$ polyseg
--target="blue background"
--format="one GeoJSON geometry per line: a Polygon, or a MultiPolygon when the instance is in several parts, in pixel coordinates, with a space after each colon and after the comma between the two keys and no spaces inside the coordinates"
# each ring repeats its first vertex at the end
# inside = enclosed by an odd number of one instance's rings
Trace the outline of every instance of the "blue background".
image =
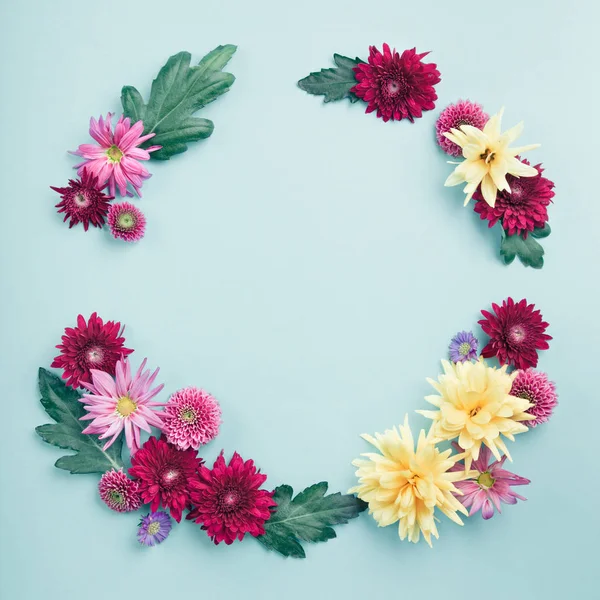
{"type": "Polygon", "coordinates": [[[597,457],[598,264],[600,243],[594,227],[600,217],[597,189],[597,11],[591,2],[452,2],[437,0],[426,3],[305,0],[299,3],[210,1],[50,2],[4,2],[0,10],[3,211],[0,240],[2,271],[2,438],[0,527],[1,599],[95,600],[146,595],[153,597],[274,599],[391,597],[502,598],[596,597],[599,476],[597,457]],[[125,323],[135,363],[147,356],[170,392],[187,385],[203,386],[220,400],[225,415],[221,434],[204,452],[211,462],[222,448],[256,459],[272,486],[288,482],[297,490],[322,479],[341,492],[355,483],[351,461],[368,446],[357,436],[397,425],[408,411],[414,429],[427,423],[412,411],[426,406],[427,376],[436,377],[450,337],[458,330],[476,328],[479,310],[510,295],[536,303],[551,324],[551,349],[541,355],[540,366],[557,382],[561,402],[552,421],[511,444],[514,471],[533,480],[524,493],[529,499],[485,523],[478,515],[461,528],[443,518],[435,548],[399,542],[395,525],[381,530],[367,514],[338,530],[338,540],[307,547],[308,560],[285,560],[249,539],[230,547],[214,545],[197,527],[184,522],[160,548],[144,549],[135,542],[137,516],[111,513],[96,496],[96,476],[72,476],[51,466],[62,452],[42,443],[33,427],[49,421],[38,401],[36,368],[50,364],[64,327],[93,312],[125,323]],[[121,85],[136,85],[147,98],[152,78],[169,55],[186,48],[196,59],[223,42],[240,45],[228,68],[238,77],[231,91],[200,113],[216,122],[213,137],[168,162],[152,162],[140,206],[149,218],[146,238],[135,246],[113,241],[106,230],[67,229],[53,207],[59,198],[47,186],[65,184],[75,160],[65,153],[88,141],[88,117],[118,110],[121,85]],[[443,188],[450,167],[434,142],[434,122],[442,108],[460,97],[481,101],[490,114],[505,106],[505,127],[525,120],[523,143],[542,143],[529,157],[544,164],[558,192],[549,213],[554,234],[544,242],[547,264],[541,272],[499,262],[499,231],[489,231],[471,208],[463,209],[461,188],[443,188]],[[437,107],[415,123],[384,123],[348,101],[326,105],[296,88],[296,80],[330,63],[333,52],[367,57],[368,45],[386,41],[400,49],[430,50],[442,74],[437,107]]]}

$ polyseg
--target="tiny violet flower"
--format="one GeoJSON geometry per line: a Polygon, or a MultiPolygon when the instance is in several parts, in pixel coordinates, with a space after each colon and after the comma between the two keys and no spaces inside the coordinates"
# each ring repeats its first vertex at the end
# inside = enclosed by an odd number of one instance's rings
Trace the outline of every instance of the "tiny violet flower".
{"type": "Polygon", "coordinates": [[[452,338],[449,347],[449,356],[451,361],[455,363],[473,360],[477,358],[478,342],[472,332],[461,331],[452,338]]]}
{"type": "Polygon", "coordinates": [[[142,517],[139,524],[138,537],[138,541],[142,544],[148,546],[153,546],[162,543],[168,536],[172,527],[171,519],[164,511],[157,511],[142,517]]]}

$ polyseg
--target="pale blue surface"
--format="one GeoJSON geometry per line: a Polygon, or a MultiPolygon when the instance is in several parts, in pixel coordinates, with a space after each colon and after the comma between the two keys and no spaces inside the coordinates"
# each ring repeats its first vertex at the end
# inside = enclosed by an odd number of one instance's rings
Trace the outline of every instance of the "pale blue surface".
{"type": "Polygon", "coordinates": [[[396,0],[275,2],[71,2],[4,2],[0,11],[3,211],[0,236],[2,269],[2,451],[0,487],[0,598],[62,600],[148,597],[157,598],[469,598],[594,598],[596,590],[599,483],[597,453],[599,320],[597,316],[599,240],[593,225],[600,217],[597,187],[597,11],[591,2],[428,2],[426,8],[396,0]],[[514,470],[534,480],[525,492],[529,500],[487,523],[475,517],[463,529],[443,519],[434,549],[399,542],[396,528],[379,529],[367,515],[338,530],[339,539],[307,548],[306,561],[285,560],[253,542],[216,547],[193,525],[182,523],[163,546],[145,551],[135,541],[137,515],[113,515],[96,499],[96,476],[72,476],[51,466],[61,452],[43,444],[32,429],[48,419],[38,402],[36,368],[49,365],[63,329],[79,312],[123,320],[137,361],[147,355],[170,391],[195,383],[219,397],[225,413],[222,434],[205,452],[211,461],[221,448],[255,458],[273,484],[290,483],[296,488],[327,479],[333,490],[345,490],[355,482],[350,461],[367,448],[357,434],[385,429],[410,413],[414,427],[426,422],[412,411],[425,406],[426,376],[436,376],[451,334],[475,326],[479,310],[510,295],[536,302],[551,325],[552,344],[539,363],[558,383],[561,403],[552,422],[513,443],[514,470]],[[230,93],[203,111],[217,125],[213,137],[170,162],[149,165],[155,176],[145,185],[142,206],[150,222],[146,238],[135,246],[114,243],[106,231],[68,230],[53,209],[57,197],[47,186],[64,184],[75,161],[64,152],[88,141],[87,120],[109,110],[118,111],[121,85],[133,84],[146,95],[152,78],[168,55],[187,48],[196,60],[221,42],[240,45],[229,67],[238,78],[230,93]],[[463,210],[460,191],[441,187],[450,169],[433,141],[433,125],[440,109],[460,96],[480,100],[491,113],[506,105],[506,126],[526,120],[523,143],[543,143],[530,157],[544,163],[557,185],[556,203],[550,211],[553,234],[546,242],[547,265],[541,272],[499,263],[497,231],[489,232],[470,209],[463,210]],[[295,88],[296,80],[329,63],[333,52],[365,56],[370,42],[431,51],[442,73],[438,107],[416,123],[382,123],[358,104],[327,105],[295,88]]]}

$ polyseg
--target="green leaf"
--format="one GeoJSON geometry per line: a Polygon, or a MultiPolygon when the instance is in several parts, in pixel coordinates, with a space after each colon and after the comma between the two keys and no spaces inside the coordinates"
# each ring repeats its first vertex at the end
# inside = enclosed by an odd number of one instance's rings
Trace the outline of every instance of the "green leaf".
{"type": "Polygon", "coordinates": [[[144,134],[155,133],[154,137],[141,145],[145,148],[154,145],[162,145],[161,149],[150,154],[153,159],[168,160],[171,156],[187,151],[188,143],[207,138],[212,134],[215,125],[209,120],[192,116],[197,111],[228,91],[235,80],[233,74],[222,71],[236,51],[236,45],[226,45],[217,47],[203,58],[197,66],[190,66],[192,56],[187,52],[182,52],[170,57],[153,82],[147,106],[136,88],[129,86],[123,87],[121,97],[125,116],[130,117],[133,121],[144,120],[144,134]]]}
{"type": "Polygon", "coordinates": [[[514,260],[515,256],[518,256],[523,265],[532,267],[538,269],[542,269],[544,262],[544,251],[542,246],[536,241],[532,235],[528,235],[527,239],[523,239],[523,237],[517,234],[508,237],[503,230],[500,252],[505,264],[511,264],[514,260]]]}
{"type": "Polygon", "coordinates": [[[338,67],[323,69],[319,72],[313,72],[308,76],[302,79],[298,82],[298,86],[305,91],[314,95],[323,95],[325,102],[341,100],[347,97],[353,102],[357,101],[358,97],[349,91],[357,82],[352,68],[363,62],[360,58],[353,59],[336,54],[334,54],[334,61],[338,67]]]}
{"type": "Polygon", "coordinates": [[[105,451],[102,449],[104,442],[100,441],[97,436],[81,433],[88,423],[79,420],[86,412],[80,399],[82,395],[77,391],[69,387],[56,375],[45,369],[39,368],[39,387],[41,395],[41,402],[48,414],[57,423],[38,426],[35,431],[46,442],[60,448],[74,450],[76,454],[63,456],[56,461],[55,466],[69,471],[74,474],[89,473],[103,473],[112,468],[119,469],[123,467],[123,463],[121,459],[122,438],[117,439],[113,445],[105,451]]]}
{"type": "Polygon", "coordinates": [[[546,222],[543,228],[535,228],[533,232],[532,231],[530,235],[532,235],[537,238],[540,239],[547,237],[550,235],[551,231],[550,225],[546,222]]]}
{"type": "Polygon", "coordinates": [[[354,496],[337,493],[326,495],[328,484],[322,481],[307,488],[292,499],[294,489],[287,485],[276,487],[273,498],[277,503],[276,511],[265,524],[265,534],[257,538],[266,548],[294,558],[305,558],[305,552],[300,542],[324,542],[337,536],[332,525],[347,523],[349,519],[356,518],[368,505],[354,496]]]}

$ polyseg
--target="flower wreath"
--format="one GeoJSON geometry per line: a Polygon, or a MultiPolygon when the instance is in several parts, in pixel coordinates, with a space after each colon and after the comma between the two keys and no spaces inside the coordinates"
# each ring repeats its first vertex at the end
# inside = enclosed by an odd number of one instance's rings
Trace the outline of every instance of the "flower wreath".
{"type": "MultiPolygon", "coordinates": [[[[446,181],[444,186],[453,186],[465,183],[465,207],[474,198],[474,209],[490,228],[500,222],[501,226],[500,254],[505,264],[511,264],[517,255],[523,265],[535,268],[543,268],[544,250],[537,240],[550,235],[547,209],[554,196],[554,183],[542,175],[543,171],[541,164],[533,166],[525,159],[521,159],[520,154],[536,148],[539,144],[516,147],[509,147],[522,134],[523,122],[502,133],[501,124],[503,109],[490,118],[477,103],[460,100],[442,111],[435,125],[438,144],[449,156],[462,158],[446,181]]],[[[297,83],[300,88],[311,94],[324,96],[324,102],[337,101],[347,98],[352,102],[363,101],[367,103],[366,113],[376,112],[377,117],[387,121],[415,120],[422,117],[424,112],[433,110],[438,97],[434,86],[442,80],[436,63],[427,63],[422,60],[430,53],[417,53],[415,48],[399,53],[383,43],[383,53],[374,46],[370,46],[368,61],[334,54],[335,67],[311,73],[297,83]]]]}
{"type": "Polygon", "coordinates": [[[116,196],[141,197],[142,183],[151,176],[142,162],[150,160],[168,160],[173,156],[186,151],[189,143],[207,138],[213,133],[214,125],[210,120],[193,116],[196,112],[228,91],[236,78],[223,70],[236,51],[236,45],[219,46],[202,58],[198,65],[190,66],[192,56],[187,52],[181,52],[169,58],[153,82],[147,105],[138,90],[131,86],[123,86],[121,94],[123,112],[113,129],[112,120],[113,114],[109,112],[106,117],[91,118],[89,132],[95,143],[81,144],[73,153],[84,160],[75,166],[80,179],[71,179],[65,187],[50,187],[61,195],[61,200],[56,206],[71,228],[81,222],[86,232],[90,226],[102,228],[106,222],[113,237],[128,242],[139,241],[145,234],[146,218],[142,211],[130,202],[110,203],[116,196]]]}
{"type": "Polygon", "coordinates": [[[327,494],[327,482],[313,484],[294,497],[292,488],[286,484],[271,490],[261,488],[266,480],[251,460],[244,461],[236,451],[227,463],[223,451],[210,469],[198,455],[198,450],[218,436],[222,413],[218,402],[210,393],[193,386],[173,392],[165,404],[155,400],[164,387],[155,384],[159,371],[145,370],[146,358],[133,374],[120,322],[104,321],[94,312],[87,320],[80,314],[75,327],[67,327],[51,367],[62,369],[62,379],[45,368],[38,370],[42,406],[55,423],[38,426],[35,431],[45,442],[76,453],[60,457],[54,465],[73,474],[101,473],[97,491],[107,507],[117,512],[133,512],[147,504],[149,511],[139,522],[138,540],[148,547],[165,541],[175,520],[178,524],[183,517],[200,525],[215,544],[230,544],[249,535],[280,555],[305,558],[302,542],[323,542],[336,537],[333,526],[346,523],[368,507],[380,527],[399,522],[399,537],[416,543],[422,535],[431,546],[431,536],[438,537],[434,513],[436,508],[461,525],[460,513],[472,515],[481,509],[484,519],[490,518],[502,503],[515,504],[521,497],[510,486],[529,484],[529,480],[502,469],[506,458],[511,458],[504,441],[548,420],[557,402],[555,387],[545,374],[535,371],[538,349],[548,349],[547,324],[533,305],[508,299],[500,305],[493,304],[494,314],[483,310],[482,330],[491,338],[478,359],[478,342],[472,333],[460,332],[450,341],[450,362],[442,361],[444,372],[437,381],[429,380],[439,394],[425,398],[439,410],[417,411],[434,421],[428,433],[421,431],[415,447],[407,416],[403,426],[373,436],[363,435],[378,451],[355,461],[359,483],[346,494],[327,494]],[[130,465],[127,469],[122,455],[124,441],[130,453],[130,465]],[[502,367],[498,369],[485,363],[485,358],[497,357],[502,367]],[[455,451],[438,449],[439,442],[452,441],[455,451]],[[141,430],[151,434],[142,444],[141,430]]]}

